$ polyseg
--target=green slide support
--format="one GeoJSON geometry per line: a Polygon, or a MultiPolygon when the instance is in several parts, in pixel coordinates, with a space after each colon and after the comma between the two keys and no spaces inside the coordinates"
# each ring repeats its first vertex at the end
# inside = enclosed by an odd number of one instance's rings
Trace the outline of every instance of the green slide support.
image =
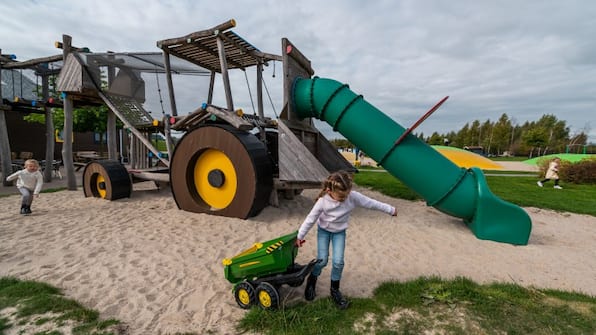
{"type": "Polygon", "coordinates": [[[428,205],[452,216],[463,218],[478,239],[490,240],[518,245],[527,245],[531,230],[531,218],[522,208],[502,200],[491,193],[481,170],[477,168],[465,169],[457,166],[434,149],[410,133],[396,146],[396,141],[406,130],[382,112],[364,100],[362,96],[351,91],[348,86],[334,80],[315,77],[311,79],[296,78],[293,90],[293,107],[300,118],[314,117],[328,123],[337,131],[381,165],[390,173],[426,200],[428,205]]]}

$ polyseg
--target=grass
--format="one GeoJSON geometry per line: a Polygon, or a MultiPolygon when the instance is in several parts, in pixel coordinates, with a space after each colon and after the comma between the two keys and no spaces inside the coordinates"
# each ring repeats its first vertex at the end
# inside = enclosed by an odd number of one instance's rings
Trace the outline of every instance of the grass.
{"type": "Polygon", "coordinates": [[[328,298],[318,299],[311,303],[302,303],[276,311],[267,311],[255,308],[251,309],[239,325],[239,330],[270,334],[302,335],[307,334],[593,334],[596,330],[596,298],[580,294],[551,290],[528,289],[512,284],[497,283],[488,285],[479,285],[465,278],[447,280],[431,277],[404,282],[391,282],[383,284],[375,289],[373,297],[365,299],[354,298],[349,309],[342,311],[336,308],[328,298]]]}
{"type": "Polygon", "coordinates": [[[0,282],[0,335],[4,335],[9,328],[12,333],[25,334],[63,334],[58,329],[68,328],[73,335],[106,335],[113,334],[119,322],[113,319],[100,321],[98,312],[84,307],[76,301],[64,297],[60,290],[47,284],[31,281],[23,281],[10,277],[1,277],[0,282]],[[18,332],[13,331],[16,327],[18,332]]]}
{"type": "MultiPolygon", "coordinates": [[[[492,192],[502,199],[524,207],[535,207],[596,216],[596,207],[593,200],[596,199],[596,187],[592,185],[570,184],[562,184],[563,190],[552,189],[552,181],[541,188],[537,186],[538,177],[532,174],[527,177],[487,176],[486,180],[492,192]]],[[[387,172],[361,171],[355,175],[354,180],[356,184],[373,189],[389,196],[410,200],[423,200],[416,193],[408,188],[401,182],[387,172]]]]}

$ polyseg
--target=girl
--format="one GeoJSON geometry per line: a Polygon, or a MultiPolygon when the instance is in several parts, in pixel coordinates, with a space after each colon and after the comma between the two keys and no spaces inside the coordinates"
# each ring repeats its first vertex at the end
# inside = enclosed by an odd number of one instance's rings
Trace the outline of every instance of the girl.
{"type": "Polygon", "coordinates": [[[347,308],[350,304],[342,295],[339,290],[340,282],[344,264],[344,253],[346,234],[351,211],[356,207],[362,207],[382,211],[393,216],[398,215],[395,207],[370,198],[356,191],[352,191],[352,178],[346,171],[340,171],[332,174],[324,181],[322,189],[315,204],[299,229],[296,245],[301,246],[305,242],[304,238],[316,222],[318,227],[317,248],[317,258],[321,261],[315,265],[307,280],[305,291],[305,299],[309,301],[315,299],[317,278],[321,273],[322,269],[327,265],[329,253],[329,245],[333,244],[331,279],[331,296],[336,305],[341,309],[347,308]]]}
{"type": "Polygon", "coordinates": [[[551,179],[555,180],[554,181],[554,188],[557,189],[562,189],[562,188],[559,184],[559,177],[558,172],[561,161],[559,157],[555,157],[550,163],[545,175],[545,179],[542,180],[537,182],[537,183],[539,187],[543,187],[544,183],[548,182],[551,179]]]}
{"type": "Polygon", "coordinates": [[[39,163],[33,159],[25,160],[24,169],[23,169],[10,175],[5,179],[8,181],[17,180],[16,186],[22,195],[21,207],[20,214],[32,214],[31,207],[34,196],[38,197],[43,184],[43,177],[39,170],[39,163]]]}

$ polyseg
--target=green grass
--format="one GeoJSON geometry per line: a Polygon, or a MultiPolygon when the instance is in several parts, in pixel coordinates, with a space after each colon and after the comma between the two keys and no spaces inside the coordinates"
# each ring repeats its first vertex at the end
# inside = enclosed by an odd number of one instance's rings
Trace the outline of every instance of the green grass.
{"type": "Polygon", "coordinates": [[[275,311],[267,311],[256,308],[251,309],[239,325],[239,331],[252,331],[265,334],[406,334],[593,334],[596,330],[596,298],[580,294],[551,290],[526,289],[516,285],[498,283],[487,285],[479,285],[465,278],[448,280],[433,277],[421,278],[406,282],[391,282],[383,284],[375,289],[373,297],[368,299],[354,298],[350,307],[344,311],[337,309],[328,298],[318,299],[311,303],[302,303],[275,311]]]}
{"type": "Polygon", "coordinates": [[[37,327],[46,326],[52,330],[34,332],[38,334],[61,334],[53,329],[66,325],[71,327],[73,335],[104,335],[115,334],[110,330],[120,323],[116,320],[100,320],[98,312],[84,307],[74,300],[65,298],[60,290],[47,284],[33,281],[24,281],[9,277],[1,277],[0,282],[0,310],[10,307],[17,308],[14,312],[7,316],[0,318],[0,335],[6,334],[6,330],[16,327],[20,329],[19,334],[32,334],[37,327]]]}
{"type": "MultiPolygon", "coordinates": [[[[486,180],[492,192],[502,199],[524,207],[535,207],[596,216],[596,206],[593,205],[596,198],[596,187],[592,185],[572,184],[560,184],[565,188],[561,190],[553,189],[553,181],[549,182],[542,188],[538,187],[536,183],[539,179],[536,175],[531,174],[527,177],[487,176],[486,180]]],[[[392,197],[413,200],[421,199],[416,193],[408,188],[401,182],[387,172],[361,171],[354,176],[354,182],[358,185],[370,188],[392,197]]]]}

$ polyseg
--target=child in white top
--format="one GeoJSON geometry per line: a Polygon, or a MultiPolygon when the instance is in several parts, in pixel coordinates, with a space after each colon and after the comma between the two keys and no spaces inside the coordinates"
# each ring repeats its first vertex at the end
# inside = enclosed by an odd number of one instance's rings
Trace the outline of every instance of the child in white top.
{"type": "Polygon", "coordinates": [[[33,201],[33,197],[38,197],[43,184],[43,177],[39,169],[39,163],[34,159],[28,159],[25,163],[23,169],[10,175],[5,179],[8,181],[17,180],[16,186],[22,195],[20,214],[32,214],[31,205],[33,201]]]}
{"type": "Polygon", "coordinates": [[[327,264],[329,255],[329,245],[333,244],[331,280],[331,296],[338,307],[344,309],[348,307],[349,303],[342,295],[339,290],[339,285],[344,265],[344,253],[346,232],[352,210],[357,207],[362,207],[382,211],[393,216],[398,215],[395,207],[368,197],[352,189],[352,178],[346,171],[340,171],[332,174],[325,180],[323,187],[315,204],[299,229],[297,240],[297,245],[301,247],[308,232],[316,223],[318,228],[317,245],[317,259],[321,261],[315,265],[307,280],[305,295],[306,300],[314,300],[317,278],[327,264]]]}

